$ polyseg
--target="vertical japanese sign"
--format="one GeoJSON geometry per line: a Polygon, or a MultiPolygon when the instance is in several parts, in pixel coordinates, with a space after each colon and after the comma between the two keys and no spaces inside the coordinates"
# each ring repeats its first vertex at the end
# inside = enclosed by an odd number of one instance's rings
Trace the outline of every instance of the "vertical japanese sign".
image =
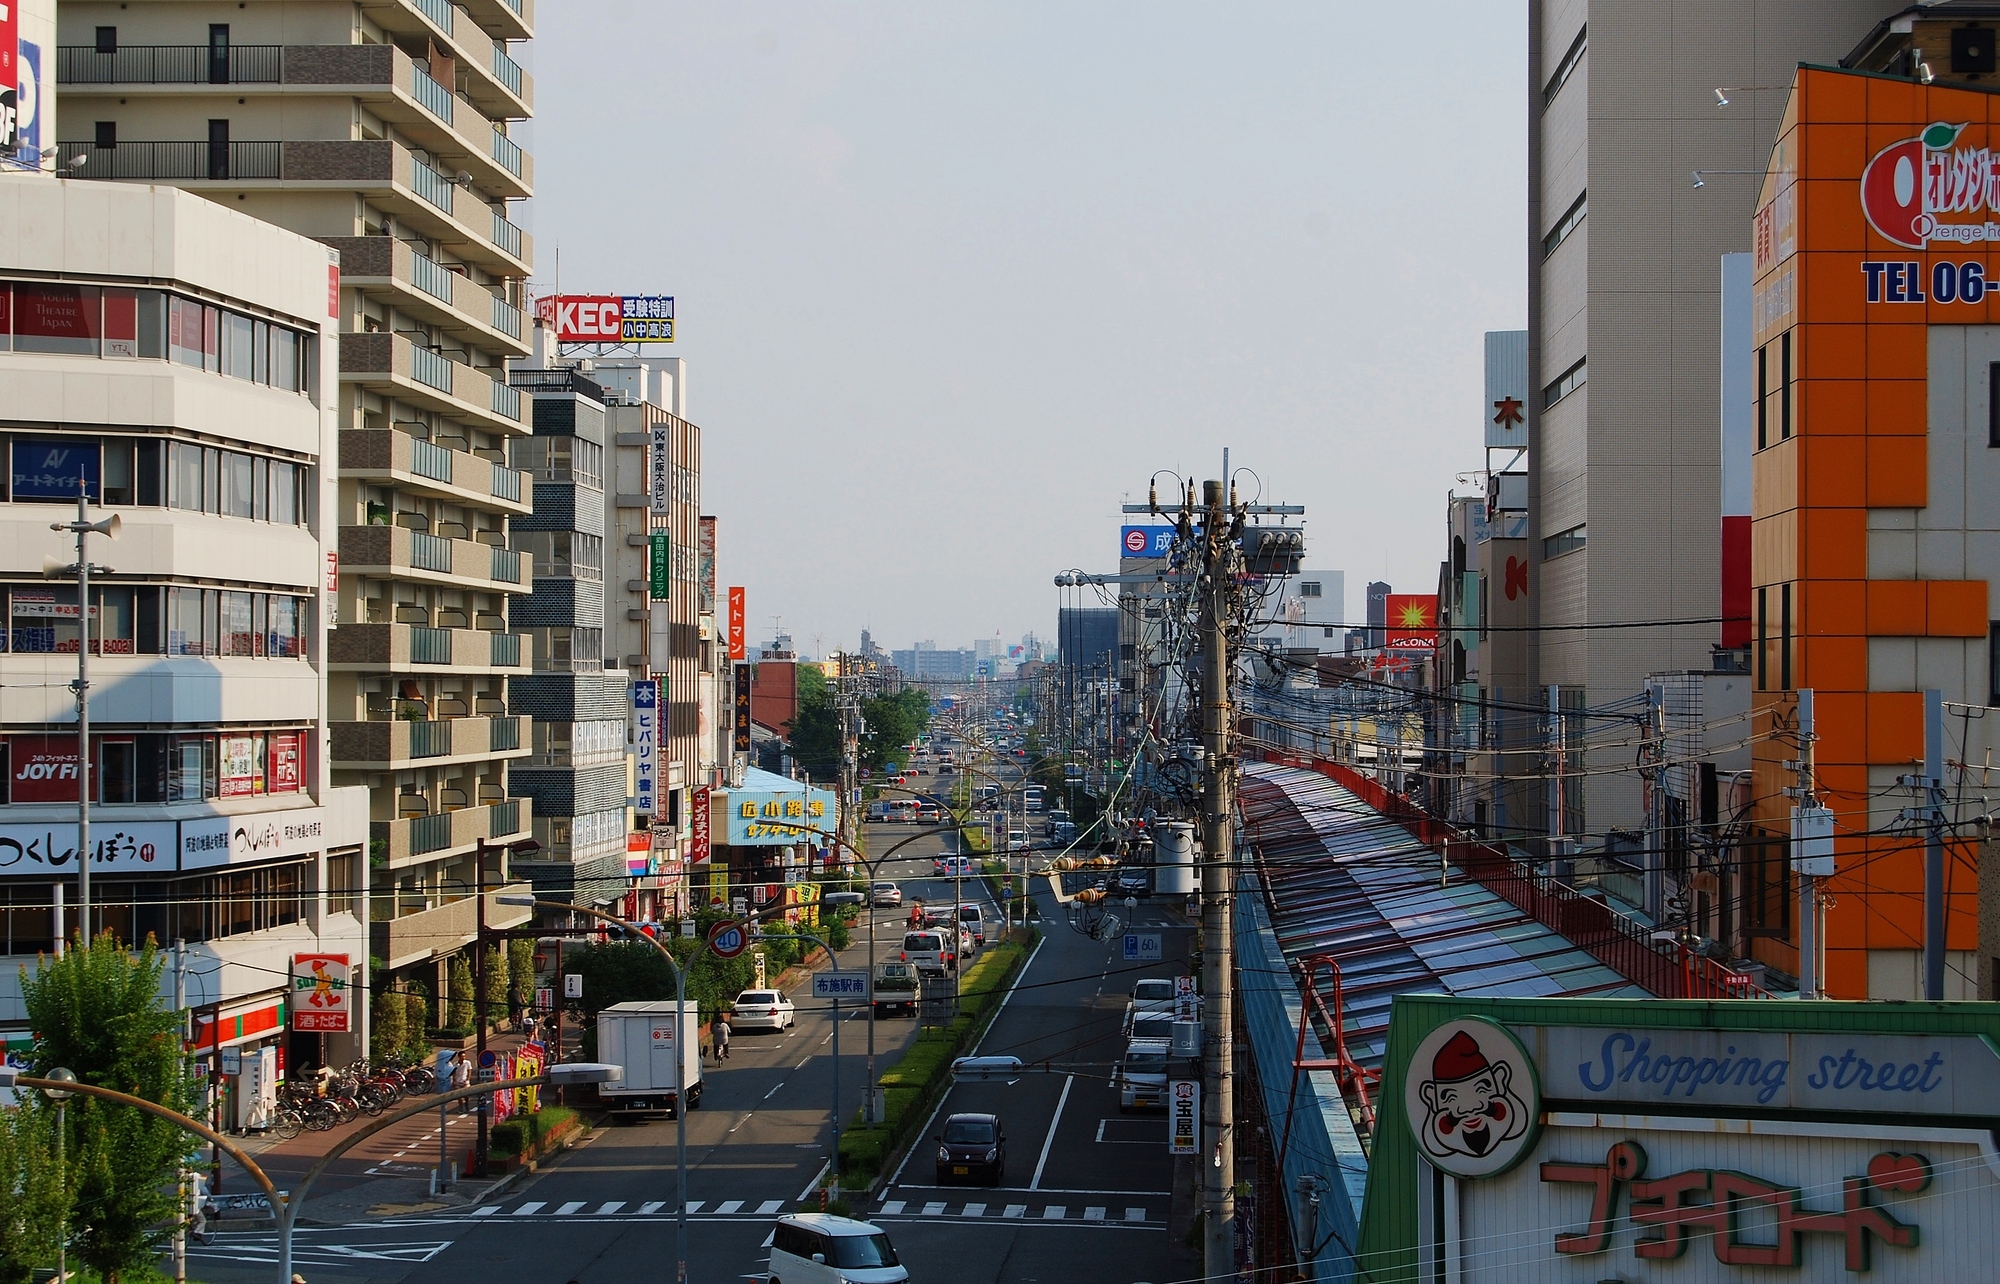
{"type": "Polygon", "coordinates": [[[746,664],[736,664],[733,671],[734,685],[733,708],[733,747],[735,752],[747,754],[751,751],[751,668],[746,664]]]}
{"type": "Polygon", "coordinates": [[[645,679],[633,683],[635,778],[634,808],[640,815],[652,816],[656,810],[659,778],[659,685],[655,680],[645,679]]]}
{"type": "Polygon", "coordinates": [[[693,803],[690,816],[691,828],[688,860],[690,864],[698,864],[708,860],[711,854],[710,833],[710,815],[711,791],[709,787],[703,786],[693,791],[693,803]]]}
{"type": "Polygon", "coordinates": [[[671,597],[671,533],[664,530],[654,530],[649,537],[649,596],[652,601],[665,601],[671,597]]]}
{"type": "Polygon", "coordinates": [[[665,422],[652,425],[648,460],[650,509],[653,514],[666,515],[671,511],[673,473],[671,425],[665,422]]]}
{"type": "Polygon", "coordinates": [[[697,574],[698,584],[698,612],[713,615],[716,607],[716,518],[709,516],[699,517],[699,537],[697,574]]]}
{"type": "Polygon", "coordinates": [[[350,1030],[351,994],[349,984],[350,956],[346,954],[297,954],[292,959],[292,992],[290,1006],[293,1030],[344,1034],[350,1030]]]}
{"type": "Polygon", "coordinates": [[[728,658],[735,661],[743,661],[746,657],[745,632],[745,590],[741,587],[731,587],[728,591],[728,658]]]}
{"type": "Polygon", "coordinates": [[[1199,1153],[1200,1125],[1200,1085],[1199,1081],[1178,1079],[1171,1082],[1168,1100],[1170,1116],[1170,1155],[1194,1155],[1199,1153]]]}

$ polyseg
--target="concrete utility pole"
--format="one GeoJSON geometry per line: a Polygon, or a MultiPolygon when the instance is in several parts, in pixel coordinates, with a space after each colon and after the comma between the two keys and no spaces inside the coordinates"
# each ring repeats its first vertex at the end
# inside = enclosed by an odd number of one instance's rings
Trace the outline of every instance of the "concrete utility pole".
{"type": "Polygon", "coordinates": [[[1939,1002],[1945,998],[1946,944],[1946,919],[1943,832],[1944,823],[1942,690],[1934,688],[1925,691],[1925,787],[1928,796],[1924,876],[1925,933],[1924,937],[1925,999],[1939,1002]]]}
{"type": "Polygon", "coordinates": [[[1227,510],[1225,480],[1204,482],[1203,555],[1199,633],[1204,666],[1202,724],[1205,757],[1202,949],[1206,1036],[1203,1092],[1204,1140],[1201,1190],[1204,1216],[1204,1279],[1232,1279],[1236,1273],[1235,1174],[1233,1147],[1233,1025],[1232,998],[1234,861],[1233,856],[1234,759],[1232,755],[1231,657],[1227,633],[1235,568],[1231,538],[1233,515],[1227,510]]]}

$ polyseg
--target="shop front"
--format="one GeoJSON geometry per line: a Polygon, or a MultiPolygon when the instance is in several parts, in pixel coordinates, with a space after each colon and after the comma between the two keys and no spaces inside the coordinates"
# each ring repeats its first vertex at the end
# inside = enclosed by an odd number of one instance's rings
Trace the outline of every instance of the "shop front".
{"type": "Polygon", "coordinates": [[[1696,1284],[1865,1277],[1944,1284],[1987,1278],[2000,1254],[2000,1013],[1984,1005],[1487,999],[1409,994],[1396,998],[1354,1275],[1361,1280],[1422,1282],[1650,1280],[1696,1284]]]}

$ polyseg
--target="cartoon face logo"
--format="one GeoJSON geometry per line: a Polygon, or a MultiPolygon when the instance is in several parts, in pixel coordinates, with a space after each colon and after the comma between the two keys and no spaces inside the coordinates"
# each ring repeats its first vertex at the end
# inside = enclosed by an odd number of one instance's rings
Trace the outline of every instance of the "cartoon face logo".
{"type": "Polygon", "coordinates": [[[1423,1041],[1409,1067],[1405,1103],[1411,1127],[1424,1153],[1434,1166],[1460,1177],[1489,1177],[1510,1168],[1530,1147],[1538,1125],[1539,1097],[1532,1065],[1520,1044],[1504,1028],[1473,1017],[1443,1025],[1423,1041]]]}

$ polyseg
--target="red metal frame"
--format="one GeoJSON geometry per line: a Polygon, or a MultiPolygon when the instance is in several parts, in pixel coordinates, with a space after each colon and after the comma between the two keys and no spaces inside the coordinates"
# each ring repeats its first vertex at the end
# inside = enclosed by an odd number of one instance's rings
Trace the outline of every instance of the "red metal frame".
{"type": "Polygon", "coordinates": [[[1349,1054],[1345,1044],[1343,983],[1338,961],[1332,955],[1320,954],[1306,957],[1301,963],[1301,1012],[1283,1133],[1278,1151],[1278,1169],[1282,1174],[1296,1103],[1296,1095],[1300,1074],[1311,1069],[1333,1071],[1344,1098],[1350,1090],[1358,1099],[1366,1127],[1372,1136],[1375,1126],[1375,1113],[1368,1094],[1369,1084],[1379,1084],[1380,1070],[1360,1066],[1349,1054]],[[1304,1045],[1311,1013],[1315,1009],[1330,1032],[1335,1056],[1330,1059],[1304,1059],[1304,1045]],[[1332,977],[1333,1007],[1330,1013],[1313,980],[1322,965],[1332,977]]]}

